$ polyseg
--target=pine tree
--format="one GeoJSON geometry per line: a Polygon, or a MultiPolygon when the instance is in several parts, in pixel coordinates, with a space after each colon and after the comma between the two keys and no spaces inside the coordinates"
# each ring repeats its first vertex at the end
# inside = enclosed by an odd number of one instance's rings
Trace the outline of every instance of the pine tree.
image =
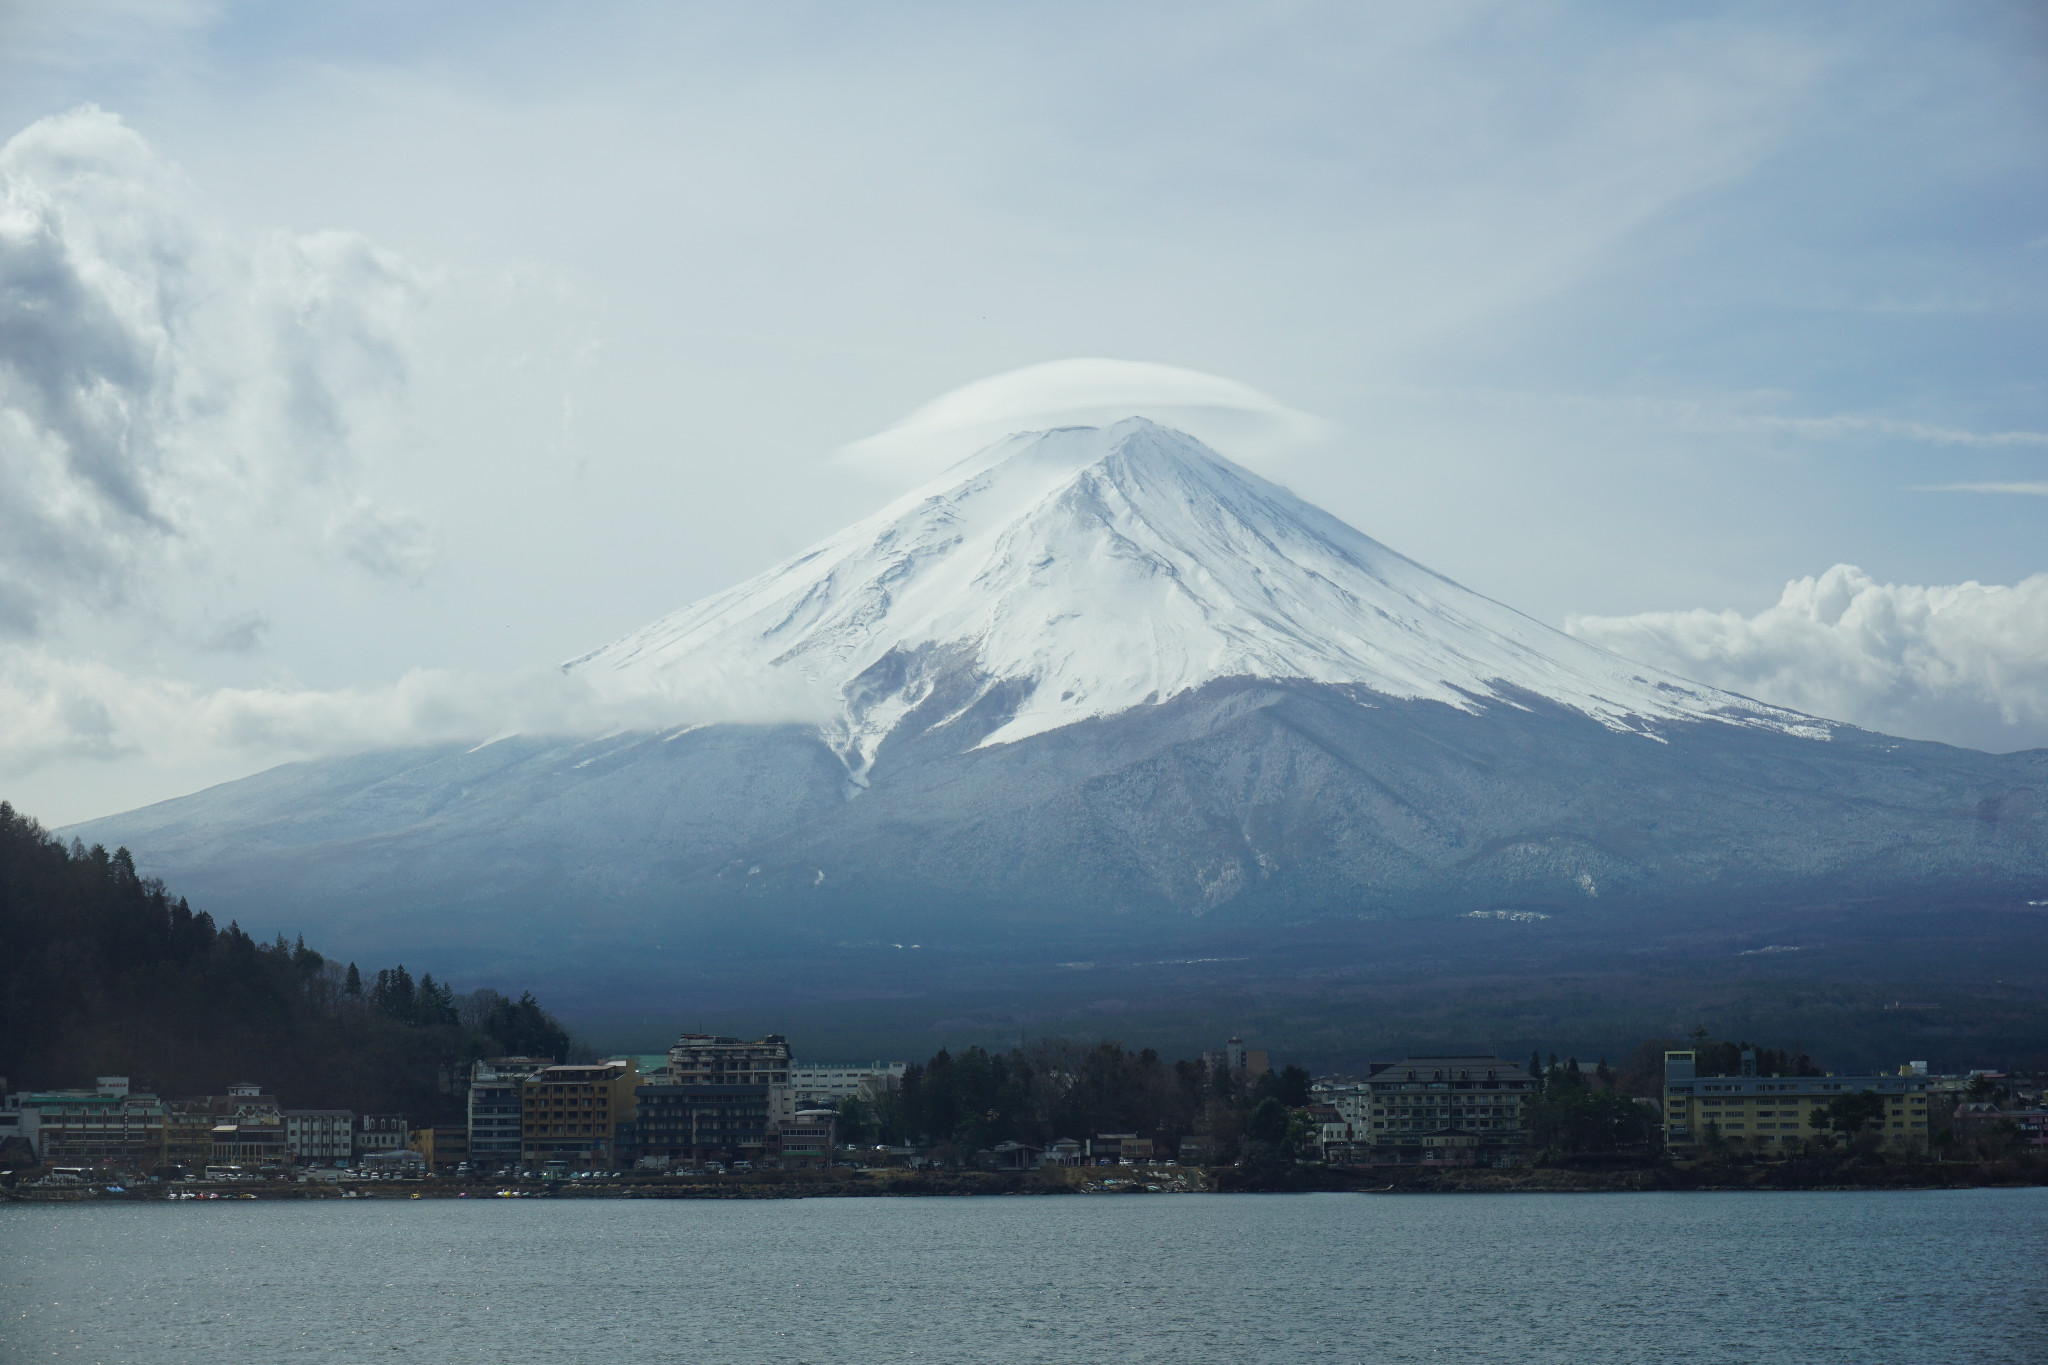
{"type": "Polygon", "coordinates": [[[349,997],[359,999],[363,993],[363,985],[361,975],[356,964],[352,961],[348,966],[345,979],[344,992],[349,997]]]}

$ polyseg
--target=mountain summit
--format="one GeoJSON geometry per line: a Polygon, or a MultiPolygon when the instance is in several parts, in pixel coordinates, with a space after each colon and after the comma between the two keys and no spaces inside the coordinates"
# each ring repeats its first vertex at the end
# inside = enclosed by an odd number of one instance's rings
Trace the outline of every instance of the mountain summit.
{"type": "Polygon", "coordinates": [[[931,724],[944,727],[999,695],[1002,717],[973,740],[980,747],[1010,743],[1083,721],[1168,702],[1223,679],[1251,679],[1340,685],[1403,701],[1430,700],[1466,711],[1521,695],[1553,701],[1615,730],[1654,736],[1659,723],[1708,719],[1824,740],[1828,724],[1661,673],[1567,636],[1422,567],[1184,434],[1136,417],[1105,428],[1078,427],[1015,435],[972,456],[928,484],[790,560],[565,665],[611,691],[689,697],[728,688],[735,679],[807,699],[856,783],[864,783],[883,739],[937,697],[947,704],[931,724]]]}

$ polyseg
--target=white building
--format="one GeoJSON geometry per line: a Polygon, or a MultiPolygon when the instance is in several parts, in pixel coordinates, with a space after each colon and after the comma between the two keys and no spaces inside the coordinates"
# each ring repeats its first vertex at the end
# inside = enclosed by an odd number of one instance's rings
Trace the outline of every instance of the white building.
{"type": "Polygon", "coordinates": [[[403,1115],[364,1115],[356,1134],[356,1151],[360,1156],[385,1155],[406,1149],[410,1134],[403,1115]]]}
{"type": "Polygon", "coordinates": [[[875,1061],[863,1063],[791,1062],[790,1086],[794,1106],[835,1108],[846,1098],[860,1098],[872,1103],[883,1093],[899,1086],[907,1068],[908,1063],[875,1061]]]}
{"type": "Polygon", "coordinates": [[[285,1145],[297,1161],[327,1163],[349,1160],[355,1153],[355,1123],[353,1111],[345,1110],[284,1110],[285,1145]]]}

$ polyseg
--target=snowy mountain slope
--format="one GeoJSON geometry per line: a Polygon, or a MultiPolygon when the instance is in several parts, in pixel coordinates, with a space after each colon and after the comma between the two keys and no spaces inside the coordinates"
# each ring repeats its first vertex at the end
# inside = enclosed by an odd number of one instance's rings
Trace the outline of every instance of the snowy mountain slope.
{"type": "Polygon", "coordinates": [[[1224,678],[1341,683],[1400,700],[1435,700],[1466,710],[1525,691],[1620,729],[1654,736],[1659,723],[1707,719],[1824,740],[1829,725],[1622,660],[1438,576],[1183,434],[1136,418],[1105,428],[1072,428],[1011,436],[794,559],[566,664],[611,692],[689,697],[748,678],[756,686],[803,694],[856,781],[864,783],[882,740],[934,694],[953,697],[956,715],[999,691],[1010,700],[1004,721],[976,739],[993,746],[1177,697],[1224,678]]]}

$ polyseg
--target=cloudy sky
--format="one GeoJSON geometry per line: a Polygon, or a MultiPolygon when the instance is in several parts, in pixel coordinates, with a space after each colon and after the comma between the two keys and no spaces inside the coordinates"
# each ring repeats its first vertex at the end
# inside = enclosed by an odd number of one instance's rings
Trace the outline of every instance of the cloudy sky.
{"type": "Polygon", "coordinates": [[[1420,561],[1552,623],[1712,683],[1893,732],[2003,750],[2048,743],[2048,33],[2037,5],[543,5],[0,3],[0,794],[53,824],[123,809],[309,753],[566,721],[549,666],[759,569],[876,506],[944,453],[925,425],[867,441],[927,403],[962,420],[1140,402],[1206,412],[1225,448],[1420,561]],[[1132,363],[1056,369],[953,394],[991,376],[1074,357],[1132,363]]]}

